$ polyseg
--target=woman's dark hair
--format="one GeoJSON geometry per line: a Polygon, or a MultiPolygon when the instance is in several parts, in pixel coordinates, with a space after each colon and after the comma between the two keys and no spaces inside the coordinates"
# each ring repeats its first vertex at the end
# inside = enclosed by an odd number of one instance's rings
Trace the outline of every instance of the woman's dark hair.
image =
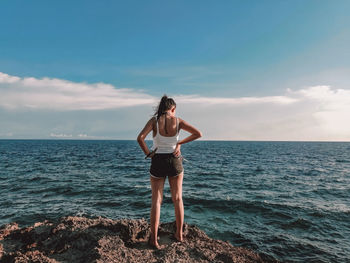
{"type": "Polygon", "coordinates": [[[165,94],[161,99],[156,111],[154,115],[154,117],[155,115],[158,121],[160,117],[160,116],[166,113],[166,111],[170,110],[172,106],[175,106],[176,108],[176,104],[175,102],[172,98],[168,98],[165,94]]]}

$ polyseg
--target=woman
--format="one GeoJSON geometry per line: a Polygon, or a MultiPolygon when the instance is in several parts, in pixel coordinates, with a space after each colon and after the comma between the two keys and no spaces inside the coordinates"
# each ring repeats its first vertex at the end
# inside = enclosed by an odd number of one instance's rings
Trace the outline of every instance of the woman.
{"type": "Polygon", "coordinates": [[[164,95],[161,100],[153,118],[150,119],[138,136],[137,140],[146,157],[152,158],[150,173],[150,177],[152,192],[152,203],[150,216],[151,234],[149,241],[150,245],[158,249],[160,248],[157,238],[160,214],[160,209],[162,201],[164,185],[166,177],[168,176],[172,199],[174,204],[176,221],[176,229],[175,238],[182,243],[183,239],[183,232],[184,211],[182,197],[183,167],[182,164],[181,145],[202,137],[202,135],[200,131],[183,120],[179,118],[175,117],[176,108],[176,104],[174,100],[164,95]],[[153,132],[153,151],[149,150],[144,140],[151,131],[153,132]],[[182,129],[192,134],[179,142],[179,131],[182,129]]]}

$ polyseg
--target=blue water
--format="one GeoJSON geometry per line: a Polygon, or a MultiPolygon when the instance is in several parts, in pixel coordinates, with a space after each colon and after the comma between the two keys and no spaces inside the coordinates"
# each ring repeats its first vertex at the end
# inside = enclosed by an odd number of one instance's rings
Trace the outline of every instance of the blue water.
{"type": "MultiPolygon", "coordinates": [[[[197,225],[211,237],[228,241],[237,246],[247,247],[287,262],[350,262],[350,143],[284,142],[222,142],[196,141],[182,147],[182,153],[188,161],[184,163],[185,173],[183,187],[183,195],[185,210],[185,222],[197,225]]],[[[53,220],[66,215],[101,216],[115,219],[122,218],[145,218],[149,220],[150,196],[151,196],[148,170],[150,161],[143,158],[143,154],[135,141],[8,140],[0,140],[0,225],[15,221],[24,226],[46,219],[53,220]]],[[[174,213],[168,184],[166,183],[160,221],[165,222],[174,221],[174,213]]]]}

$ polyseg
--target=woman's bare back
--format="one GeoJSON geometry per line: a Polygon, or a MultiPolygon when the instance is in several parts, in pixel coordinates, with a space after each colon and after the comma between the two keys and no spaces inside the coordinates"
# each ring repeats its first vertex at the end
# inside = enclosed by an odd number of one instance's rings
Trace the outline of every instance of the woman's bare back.
{"type": "MultiPolygon", "coordinates": [[[[178,130],[177,124],[177,119],[175,116],[171,116],[163,115],[159,118],[158,123],[159,135],[166,137],[171,137],[176,135],[178,130]]],[[[154,119],[153,132],[153,137],[156,136],[157,132],[156,125],[156,119],[154,119]]]]}

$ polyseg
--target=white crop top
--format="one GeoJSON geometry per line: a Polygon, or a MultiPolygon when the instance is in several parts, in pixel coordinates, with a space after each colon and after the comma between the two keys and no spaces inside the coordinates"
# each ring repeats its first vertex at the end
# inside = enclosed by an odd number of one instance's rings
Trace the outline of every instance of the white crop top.
{"type": "Polygon", "coordinates": [[[178,118],[176,118],[176,131],[177,129],[176,135],[170,137],[164,136],[163,136],[159,133],[158,122],[156,119],[156,129],[157,131],[156,136],[153,137],[153,144],[152,149],[153,151],[156,147],[157,149],[156,153],[173,153],[176,147],[179,137],[179,125],[178,118]]]}

